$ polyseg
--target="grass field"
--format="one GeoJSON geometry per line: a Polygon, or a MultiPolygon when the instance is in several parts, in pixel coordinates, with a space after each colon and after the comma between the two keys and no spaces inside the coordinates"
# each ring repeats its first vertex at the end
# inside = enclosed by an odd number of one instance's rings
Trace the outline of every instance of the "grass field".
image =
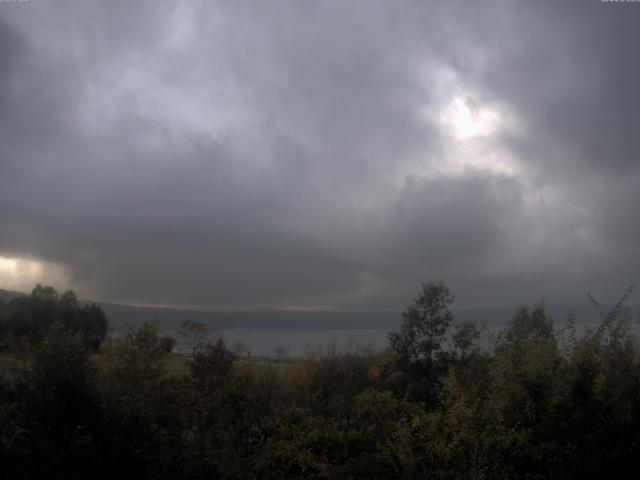
{"type": "MultiPolygon", "coordinates": [[[[268,366],[278,368],[286,368],[291,366],[295,362],[295,358],[279,358],[281,359],[270,357],[241,357],[236,362],[236,364],[247,365],[268,366]]],[[[191,355],[179,353],[170,353],[166,359],[166,366],[170,374],[175,375],[179,375],[186,372],[188,363],[191,355]]]]}

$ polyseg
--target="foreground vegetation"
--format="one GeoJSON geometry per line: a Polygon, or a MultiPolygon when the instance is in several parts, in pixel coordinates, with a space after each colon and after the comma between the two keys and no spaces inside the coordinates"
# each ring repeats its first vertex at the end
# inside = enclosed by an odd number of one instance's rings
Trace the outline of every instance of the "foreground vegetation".
{"type": "Polygon", "coordinates": [[[404,311],[402,329],[389,335],[390,347],[382,353],[318,352],[287,362],[287,368],[239,361],[220,338],[202,340],[196,324],[186,325],[183,335],[192,334],[193,355],[171,367],[172,342],[161,336],[154,324],[148,323],[108,340],[104,316],[97,306],[80,307],[71,291],[59,296],[53,289],[37,287],[30,297],[13,300],[0,308],[0,340],[5,350],[0,356],[0,464],[7,478],[114,478],[121,475],[134,478],[317,479],[405,479],[581,478],[620,477],[640,466],[640,357],[621,301],[596,327],[578,335],[570,322],[566,328],[555,330],[541,306],[522,307],[488,348],[474,324],[454,322],[449,307],[454,298],[442,282],[425,283],[414,303],[404,311]]]}

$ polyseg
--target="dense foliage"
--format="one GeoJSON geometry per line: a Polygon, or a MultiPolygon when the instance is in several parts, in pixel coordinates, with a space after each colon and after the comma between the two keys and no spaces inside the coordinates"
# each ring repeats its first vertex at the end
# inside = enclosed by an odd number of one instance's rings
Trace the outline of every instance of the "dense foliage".
{"type": "Polygon", "coordinates": [[[43,287],[37,288],[31,298],[0,307],[5,338],[22,338],[0,356],[0,463],[11,478],[42,476],[49,478],[115,478],[120,475],[136,478],[315,479],[471,479],[615,478],[640,466],[640,355],[623,308],[617,308],[597,326],[578,335],[572,323],[558,331],[540,306],[520,308],[509,325],[490,342],[472,323],[455,323],[449,307],[454,298],[444,283],[428,282],[405,312],[401,330],[390,335],[390,346],[385,352],[312,352],[302,358],[257,362],[239,358],[227,349],[222,338],[205,338],[201,326],[186,322],[182,334],[195,336],[192,355],[184,357],[170,353],[155,324],[148,323],[104,342],[96,352],[90,341],[94,327],[81,325],[88,317],[65,315],[63,296],[49,294],[42,300],[43,287]],[[43,324],[34,328],[35,318],[17,311],[39,312],[43,324]],[[17,328],[18,318],[30,318],[28,331],[17,328]]]}
{"type": "Polygon", "coordinates": [[[107,319],[101,308],[94,304],[80,305],[74,292],[70,290],[60,294],[52,287],[46,287],[38,284],[28,296],[14,298],[6,304],[0,304],[0,341],[4,350],[10,347],[15,350],[21,344],[38,344],[47,338],[52,328],[63,328],[67,333],[78,334],[86,345],[96,350],[107,335],[107,319]]]}

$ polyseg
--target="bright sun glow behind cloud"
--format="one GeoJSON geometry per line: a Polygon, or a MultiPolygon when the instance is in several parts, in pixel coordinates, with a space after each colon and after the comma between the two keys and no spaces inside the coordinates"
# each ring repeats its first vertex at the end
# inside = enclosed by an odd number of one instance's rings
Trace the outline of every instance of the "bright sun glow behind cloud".
{"type": "Polygon", "coordinates": [[[508,113],[496,106],[484,105],[475,102],[465,101],[464,97],[454,96],[450,102],[441,107],[438,118],[441,130],[449,143],[445,169],[449,173],[458,174],[470,169],[508,176],[515,176],[522,173],[517,161],[509,151],[499,142],[497,137],[507,131],[515,129],[515,123],[508,113]],[[476,103],[475,107],[471,108],[470,103],[476,103]]]}
{"type": "Polygon", "coordinates": [[[10,290],[29,292],[38,283],[51,285],[61,290],[67,288],[68,284],[68,277],[63,267],[54,264],[33,259],[13,257],[0,256],[0,288],[10,290]]]}
{"type": "Polygon", "coordinates": [[[453,133],[456,139],[461,140],[490,136],[496,133],[503,127],[502,122],[503,120],[498,111],[488,107],[481,107],[473,110],[464,99],[460,97],[454,97],[452,101],[443,108],[440,115],[440,122],[453,133]]]}
{"type": "Polygon", "coordinates": [[[523,130],[519,117],[508,105],[496,98],[488,98],[456,70],[447,65],[441,65],[435,68],[431,65],[417,71],[418,80],[424,85],[425,103],[418,111],[418,117],[427,129],[438,132],[441,149],[434,157],[432,147],[414,152],[403,168],[401,174],[403,178],[441,176],[452,177],[469,174],[469,172],[514,177],[524,180],[527,174],[523,165],[504,141],[505,136],[519,136],[523,130]]]}
{"type": "Polygon", "coordinates": [[[503,134],[517,134],[519,130],[519,122],[506,106],[480,102],[472,92],[458,86],[447,93],[446,99],[434,107],[424,109],[420,114],[427,127],[437,127],[442,139],[442,152],[434,161],[426,162],[419,153],[412,161],[408,173],[412,175],[423,176],[441,175],[448,176],[460,176],[470,171],[483,172],[490,174],[522,177],[525,173],[521,164],[501,140],[503,134]]]}

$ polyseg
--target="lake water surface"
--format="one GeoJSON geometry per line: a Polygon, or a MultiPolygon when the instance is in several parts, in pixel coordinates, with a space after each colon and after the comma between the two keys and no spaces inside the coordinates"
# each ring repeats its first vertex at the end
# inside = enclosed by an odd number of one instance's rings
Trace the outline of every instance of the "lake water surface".
{"type": "Polygon", "coordinates": [[[382,350],[387,344],[387,329],[334,329],[318,330],[294,329],[288,330],[234,329],[232,330],[220,330],[216,332],[224,338],[227,344],[227,348],[233,349],[235,344],[241,341],[252,356],[276,356],[276,351],[282,354],[296,356],[305,354],[309,349],[316,349],[321,348],[324,352],[333,349],[339,351],[362,352],[368,350],[382,350]]]}
{"type": "MultiPolygon", "coordinates": [[[[299,356],[311,351],[318,351],[353,352],[382,351],[388,344],[388,333],[392,330],[386,329],[222,329],[215,332],[224,338],[229,349],[233,349],[238,342],[242,343],[251,356],[266,357],[274,357],[278,355],[291,356],[299,356]]],[[[485,348],[494,345],[498,334],[503,326],[481,328],[482,335],[480,342],[485,348]]],[[[575,324],[577,337],[581,336],[586,328],[595,328],[596,323],[575,324]]],[[[640,325],[636,322],[631,322],[628,327],[636,339],[640,338],[640,325]]],[[[175,351],[186,354],[188,349],[178,343],[175,351]]],[[[556,334],[562,328],[561,324],[556,326],[556,334]]],[[[175,332],[166,332],[172,334],[175,332]]]]}

